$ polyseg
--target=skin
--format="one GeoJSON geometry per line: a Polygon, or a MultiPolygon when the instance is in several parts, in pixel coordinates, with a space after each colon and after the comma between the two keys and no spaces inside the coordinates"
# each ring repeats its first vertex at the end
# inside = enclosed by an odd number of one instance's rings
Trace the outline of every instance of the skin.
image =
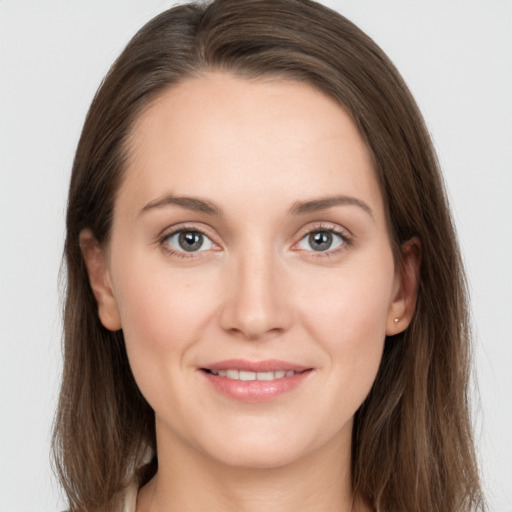
{"type": "Polygon", "coordinates": [[[123,329],[130,363],[138,385],[155,412],[159,463],[158,474],[139,492],[137,511],[204,510],[216,511],[365,510],[362,504],[352,504],[349,467],[353,416],[369,392],[378,370],[386,337],[406,329],[414,308],[419,260],[416,240],[403,247],[403,266],[395,265],[385,218],[383,201],[373,170],[370,154],[349,115],[333,100],[305,84],[279,80],[247,80],[216,72],[186,81],[162,93],[135,123],[126,176],[116,198],[112,233],[108,248],[99,247],[89,230],[82,233],[81,242],[101,320],[109,330],[123,329]],[[235,357],[250,360],[280,359],[314,369],[296,389],[264,403],[244,403],[219,394],[198,369],[210,363],[235,357]],[[179,229],[203,232],[208,238],[197,252],[185,252],[170,234],[179,229]],[[199,211],[165,200],[170,196],[198,198],[222,210],[222,215],[199,211]],[[292,212],[297,203],[336,196],[351,200],[302,213],[292,212]],[[334,230],[332,247],[314,251],[309,234],[334,230]]]}

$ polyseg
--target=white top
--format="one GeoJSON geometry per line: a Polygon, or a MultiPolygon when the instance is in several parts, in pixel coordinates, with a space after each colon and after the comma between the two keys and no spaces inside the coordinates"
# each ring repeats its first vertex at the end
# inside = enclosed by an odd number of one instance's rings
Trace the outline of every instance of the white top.
{"type": "Polygon", "coordinates": [[[132,482],[127,488],[124,492],[124,495],[122,512],[136,512],[136,504],[138,491],[138,487],[136,482],[132,482]]]}

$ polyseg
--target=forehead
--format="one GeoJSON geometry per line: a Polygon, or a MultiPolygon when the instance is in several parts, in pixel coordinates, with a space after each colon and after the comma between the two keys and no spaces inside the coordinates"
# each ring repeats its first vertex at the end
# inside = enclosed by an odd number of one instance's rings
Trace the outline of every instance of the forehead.
{"type": "Polygon", "coordinates": [[[336,193],[353,193],[381,208],[381,197],[374,174],[371,156],[353,121],[338,103],[307,84],[277,79],[267,80],[249,80],[222,73],[211,74],[185,81],[161,93],[141,115],[133,127],[126,178],[121,188],[121,194],[136,193],[133,202],[149,201],[164,193],[189,194],[204,196],[218,195],[223,201],[228,197],[236,207],[238,197],[244,206],[248,199],[260,201],[260,207],[266,207],[265,200],[277,195],[283,203],[336,193]]]}

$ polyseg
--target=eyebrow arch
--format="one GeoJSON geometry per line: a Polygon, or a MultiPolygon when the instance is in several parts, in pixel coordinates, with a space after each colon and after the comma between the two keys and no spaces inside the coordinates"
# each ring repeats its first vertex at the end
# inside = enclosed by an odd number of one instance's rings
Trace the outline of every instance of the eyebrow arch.
{"type": "Polygon", "coordinates": [[[221,216],[222,214],[222,210],[214,204],[205,200],[193,197],[174,196],[173,194],[168,194],[164,196],[151,201],[144,206],[139,213],[139,215],[151,210],[160,208],[171,205],[176,205],[189,210],[194,211],[201,212],[212,215],[221,216]]]}
{"type": "Polygon", "coordinates": [[[373,213],[370,207],[363,201],[354,197],[341,195],[342,196],[330,196],[302,202],[295,202],[290,209],[290,214],[301,215],[323,210],[336,206],[341,206],[346,205],[357,206],[367,213],[373,218],[373,213]]]}

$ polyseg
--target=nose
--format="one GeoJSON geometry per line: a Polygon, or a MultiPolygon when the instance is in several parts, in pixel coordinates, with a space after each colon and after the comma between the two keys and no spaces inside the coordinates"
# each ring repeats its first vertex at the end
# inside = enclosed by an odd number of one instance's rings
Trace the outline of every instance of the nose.
{"type": "Polygon", "coordinates": [[[248,340],[266,339],[273,336],[281,334],[289,328],[292,320],[291,306],[285,270],[278,262],[276,257],[268,252],[260,251],[259,255],[252,251],[246,251],[249,253],[234,259],[233,264],[228,270],[228,281],[225,299],[220,316],[221,327],[228,332],[248,340]]]}

